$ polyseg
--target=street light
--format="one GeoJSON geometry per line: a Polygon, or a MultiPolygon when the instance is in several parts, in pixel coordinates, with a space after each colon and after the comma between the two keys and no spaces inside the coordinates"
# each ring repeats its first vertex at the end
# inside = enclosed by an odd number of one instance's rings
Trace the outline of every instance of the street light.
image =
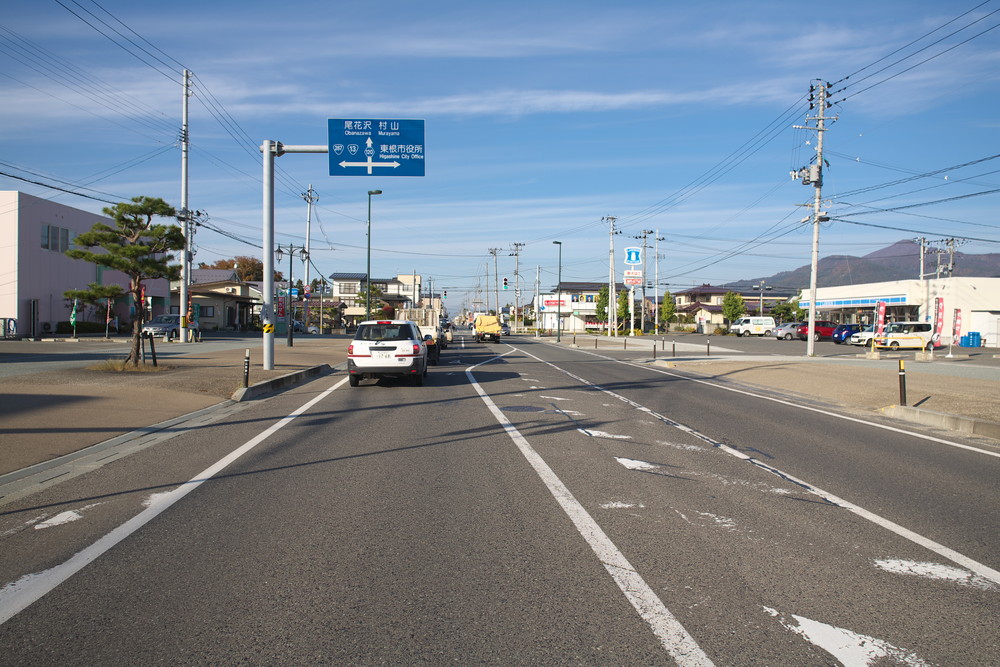
{"type": "Polygon", "coordinates": [[[562,245],[562,241],[553,241],[552,243],[559,246],[559,260],[558,267],[557,290],[557,343],[561,342],[561,267],[562,245]]]}
{"type": "Polygon", "coordinates": [[[371,320],[371,197],[374,195],[381,195],[382,191],[378,189],[368,191],[368,211],[367,234],[367,261],[366,284],[366,320],[371,320]]]}
{"type": "Polygon", "coordinates": [[[295,246],[290,244],[284,247],[279,244],[275,253],[279,263],[285,253],[289,254],[289,268],[288,287],[286,291],[286,302],[287,342],[288,347],[293,347],[293,337],[294,319],[292,313],[291,291],[293,283],[292,273],[293,265],[293,258],[297,251],[301,258],[305,261],[308,257],[308,251],[302,246],[295,246]]]}

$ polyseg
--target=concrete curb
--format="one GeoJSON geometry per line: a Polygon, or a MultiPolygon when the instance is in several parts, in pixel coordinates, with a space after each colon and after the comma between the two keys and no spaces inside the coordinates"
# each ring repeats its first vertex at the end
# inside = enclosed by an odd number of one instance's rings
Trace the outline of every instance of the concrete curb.
{"type": "Polygon", "coordinates": [[[922,424],[991,438],[1000,440],[1000,423],[992,422],[928,410],[914,407],[891,405],[880,409],[881,413],[887,416],[903,420],[922,424]]]}
{"type": "Polygon", "coordinates": [[[322,375],[332,372],[332,368],[328,363],[297,371],[238,390],[232,395],[231,400],[237,402],[249,400],[304,381],[322,375]]]}

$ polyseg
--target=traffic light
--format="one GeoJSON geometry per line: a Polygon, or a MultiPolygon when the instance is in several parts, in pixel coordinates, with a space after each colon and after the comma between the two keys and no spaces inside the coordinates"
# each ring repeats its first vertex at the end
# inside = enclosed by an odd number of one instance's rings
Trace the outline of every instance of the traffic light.
{"type": "Polygon", "coordinates": [[[447,298],[447,290],[444,290],[443,293],[444,298],[447,298]]]}
{"type": "Polygon", "coordinates": [[[505,277],[503,279],[503,288],[504,290],[508,290],[508,279],[509,278],[505,277]]]}

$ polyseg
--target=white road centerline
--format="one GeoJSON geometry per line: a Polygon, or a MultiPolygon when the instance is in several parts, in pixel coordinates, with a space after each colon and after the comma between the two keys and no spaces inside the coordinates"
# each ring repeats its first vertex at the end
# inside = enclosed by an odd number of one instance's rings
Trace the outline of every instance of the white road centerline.
{"type": "Polygon", "coordinates": [[[465,369],[468,379],[487,407],[536,472],[628,600],[650,627],[668,653],[681,667],[707,667],[714,664],[612,541],[547,464],[496,405],[474,377],[473,370],[511,352],[508,352],[465,369]]]}
{"type": "Polygon", "coordinates": [[[61,564],[44,571],[28,575],[0,589],[0,626],[50,592],[194,490],[273,435],[345,383],[348,378],[344,378],[218,461],[198,475],[169,492],[156,495],[146,509],[108,533],[61,564]]]}

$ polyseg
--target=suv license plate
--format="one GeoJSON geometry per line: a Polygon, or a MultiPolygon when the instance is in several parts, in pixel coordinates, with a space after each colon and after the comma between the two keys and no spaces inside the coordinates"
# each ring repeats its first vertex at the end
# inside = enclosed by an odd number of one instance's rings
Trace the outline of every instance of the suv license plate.
{"type": "Polygon", "coordinates": [[[392,358],[391,352],[387,351],[374,351],[372,355],[374,359],[387,360],[392,358]]]}

